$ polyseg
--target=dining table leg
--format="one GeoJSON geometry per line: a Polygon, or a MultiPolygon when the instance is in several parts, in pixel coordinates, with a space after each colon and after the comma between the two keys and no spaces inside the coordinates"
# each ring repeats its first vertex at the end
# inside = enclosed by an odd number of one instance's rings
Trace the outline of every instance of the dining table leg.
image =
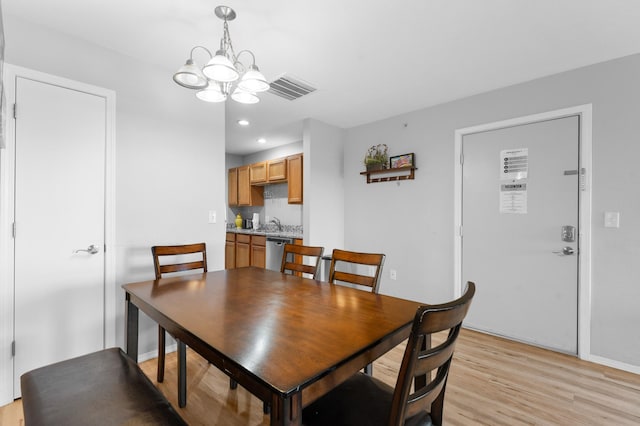
{"type": "Polygon", "coordinates": [[[302,425],[302,405],[301,392],[297,392],[287,397],[284,398],[278,395],[273,395],[272,397],[270,423],[271,426],[276,426],[302,425]]]}
{"type": "Polygon", "coordinates": [[[125,311],[126,323],[126,352],[128,356],[136,362],[138,361],[138,328],[139,308],[130,301],[130,296],[127,292],[126,297],[125,311]]]}
{"type": "Polygon", "coordinates": [[[178,339],[177,341],[178,363],[178,404],[180,408],[186,407],[186,344],[178,339]]]}

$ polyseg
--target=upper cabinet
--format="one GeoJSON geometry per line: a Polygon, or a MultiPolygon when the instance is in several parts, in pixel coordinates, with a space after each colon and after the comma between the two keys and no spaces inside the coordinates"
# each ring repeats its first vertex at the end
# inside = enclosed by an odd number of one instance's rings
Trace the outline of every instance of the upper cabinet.
{"type": "Polygon", "coordinates": [[[249,165],[250,173],[250,182],[252,185],[257,184],[262,184],[267,182],[267,161],[260,162],[249,165]]]}
{"type": "Polygon", "coordinates": [[[251,185],[262,185],[270,183],[275,183],[286,182],[287,178],[287,162],[286,157],[254,163],[250,165],[250,181],[251,185]]]}
{"type": "Polygon", "coordinates": [[[229,206],[238,206],[238,172],[237,168],[233,168],[228,170],[228,202],[229,206]]]}
{"type": "Polygon", "coordinates": [[[297,154],[285,158],[281,158],[259,162],[235,168],[228,169],[228,206],[264,206],[264,184],[288,183],[288,204],[302,204],[303,180],[302,166],[303,154],[297,154]]]}
{"type": "Polygon", "coordinates": [[[250,182],[250,167],[248,165],[229,170],[229,192],[228,197],[230,206],[260,206],[264,205],[263,189],[260,187],[252,186],[250,182]],[[234,184],[232,181],[235,175],[236,180],[235,183],[236,191],[234,196],[233,189],[234,184]]]}
{"type": "Polygon", "coordinates": [[[287,180],[287,158],[281,158],[279,159],[269,160],[267,163],[267,179],[269,183],[283,182],[287,180]]]}
{"type": "Polygon", "coordinates": [[[301,154],[287,157],[288,177],[288,204],[303,204],[303,155],[301,154]]]}

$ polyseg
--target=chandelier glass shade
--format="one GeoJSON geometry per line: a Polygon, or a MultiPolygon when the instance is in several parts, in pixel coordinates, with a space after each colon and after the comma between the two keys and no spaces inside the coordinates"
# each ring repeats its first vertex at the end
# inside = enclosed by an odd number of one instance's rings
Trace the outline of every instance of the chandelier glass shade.
{"type": "Polygon", "coordinates": [[[236,54],[233,48],[228,28],[228,21],[235,19],[236,15],[232,8],[224,6],[218,6],[215,10],[217,16],[224,21],[223,36],[220,41],[220,47],[213,56],[207,48],[200,46],[195,46],[191,51],[189,59],[173,76],[174,81],[181,86],[188,89],[197,90],[196,97],[201,100],[208,102],[224,102],[229,96],[235,101],[242,103],[251,104],[259,102],[257,93],[269,90],[270,85],[255,63],[255,56],[250,50],[243,50],[236,54]],[[203,49],[208,55],[209,59],[206,65],[201,69],[193,59],[195,49],[203,49]],[[244,54],[252,56],[250,65],[246,66],[238,59],[244,54]]]}

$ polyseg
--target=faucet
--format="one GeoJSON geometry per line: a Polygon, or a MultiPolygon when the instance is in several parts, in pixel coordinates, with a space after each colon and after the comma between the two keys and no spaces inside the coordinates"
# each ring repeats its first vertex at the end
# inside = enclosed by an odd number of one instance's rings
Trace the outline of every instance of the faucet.
{"type": "Polygon", "coordinates": [[[278,230],[278,231],[282,231],[282,226],[280,221],[277,217],[273,217],[273,219],[269,222],[275,224],[278,230]]]}

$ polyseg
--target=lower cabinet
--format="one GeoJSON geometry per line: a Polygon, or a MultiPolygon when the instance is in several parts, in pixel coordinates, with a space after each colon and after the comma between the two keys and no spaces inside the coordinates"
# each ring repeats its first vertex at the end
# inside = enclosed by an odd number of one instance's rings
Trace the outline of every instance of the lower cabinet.
{"type": "Polygon", "coordinates": [[[236,248],[235,252],[236,268],[246,267],[251,265],[251,245],[250,243],[251,239],[251,235],[240,234],[236,234],[236,248]]]}
{"type": "Polygon", "coordinates": [[[266,237],[255,235],[251,237],[251,266],[253,266],[261,268],[265,268],[266,262],[266,237]]]}
{"type": "Polygon", "coordinates": [[[236,245],[235,241],[236,233],[226,232],[225,251],[225,269],[234,269],[236,264],[235,259],[235,245],[236,245]]]}
{"type": "Polygon", "coordinates": [[[266,237],[257,235],[238,234],[231,232],[227,232],[225,246],[225,269],[231,269],[252,266],[265,268],[266,262],[266,237]]]}

